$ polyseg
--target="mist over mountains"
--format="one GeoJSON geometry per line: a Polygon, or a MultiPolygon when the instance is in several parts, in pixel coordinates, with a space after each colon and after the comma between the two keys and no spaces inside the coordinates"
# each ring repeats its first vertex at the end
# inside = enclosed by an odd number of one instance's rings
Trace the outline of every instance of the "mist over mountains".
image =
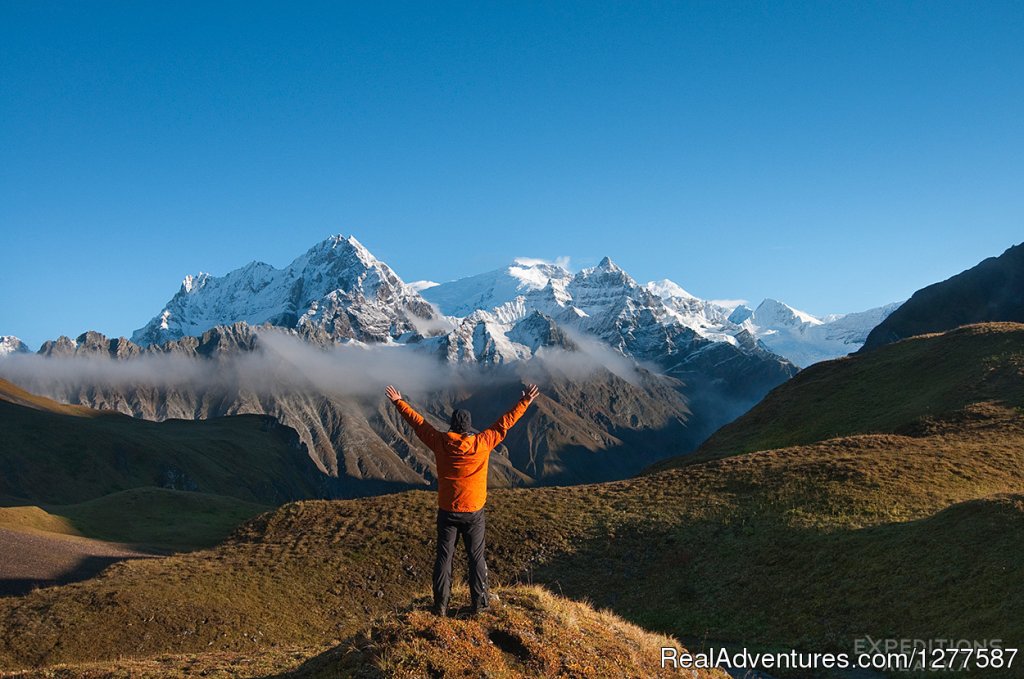
{"type": "Polygon", "coordinates": [[[625,477],[660,459],[692,450],[720,426],[740,415],[806,363],[855,350],[872,326],[892,308],[819,319],[770,299],[755,308],[729,308],[697,298],[669,279],[641,285],[607,257],[594,267],[571,273],[563,263],[521,258],[502,269],[447,283],[408,283],[352,237],[333,236],[317,244],[281,270],[258,261],[219,277],[203,273],[187,276],[175,296],[129,340],[90,332],[45,342],[35,355],[14,338],[4,338],[9,355],[0,364],[0,375],[28,389],[61,401],[115,411],[150,420],[199,419],[239,414],[268,414],[295,430],[320,472],[339,479],[334,494],[360,494],[369,482],[406,487],[434,483],[433,458],[380,397],[381,386],[394,382],[439,428],[444,428],[454,407],[470,408],[484,427],[514,401],[523,382],[541,383],[545,396],[493,459],[490,481],[496,486],[594,481],[625,477]]]}

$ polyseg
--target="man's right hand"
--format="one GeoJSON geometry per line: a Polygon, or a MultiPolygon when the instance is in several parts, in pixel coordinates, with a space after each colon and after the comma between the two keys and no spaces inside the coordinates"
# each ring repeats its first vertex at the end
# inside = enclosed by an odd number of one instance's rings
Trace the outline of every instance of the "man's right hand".
{"type": "Polygon", "coordinates": [[[539,394],[539,387],[535,384],[529,384],[526,388],[522,393],[522,397],[526,399],[531,403],[539,394]]]}
{"type": "Polygon", "coordinates": [[[388,399],[394,403],[402,399],[401,394],[393,385],[388,385],[385,390],[385,393],[388,399]]]}

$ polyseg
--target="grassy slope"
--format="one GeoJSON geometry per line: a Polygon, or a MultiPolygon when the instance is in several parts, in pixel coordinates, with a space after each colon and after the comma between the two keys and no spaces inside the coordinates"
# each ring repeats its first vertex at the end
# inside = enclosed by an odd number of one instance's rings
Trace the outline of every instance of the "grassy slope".
{"type": "MultiPolygon", "coordinates": [[[[867,436],[725,459],[622,482],[583,487],[496,491],[489,512],[490,566],[495,580],[545,583],[569,596],[588,599],[650,629],[686,636],[821,649],[847,648],[857,636],[966,636],[1024,640],[1024,622],[1017,613],[1024,604],[1024,565],[1011,557],[1024,551],[1024,506],[1016,493],[1024,489],[1024,426],[1005,410],[966,429],[925,437],[867,436]]],[[[0,664],[10,666],[186,651],[227,651],[328,643],[360,630],[369,615],[405,604],[428,584],[433,536],[433,495],[424,491],[370,499],[293,503],[255,520],[234,540],[214,550],[156,560],[119,563],[94,580],[0,602],[0,664]]]]}
{"type": "Polygon", "coordinates": [[[31,393],[6,380],[0,379],[0,400],[45,412],[56,413],[81,417],[96,417],[102,415],[102,412],[84,406],[63,404],[48,398],[31,393]]]}
{"type": "Polygon", "coordinates": [[[17,530],[77,536],[84,536],[68,518],[57,513],[51,513],[38,506],[25,505],[10,507],[0,507],[0,527],[17,530]]]}
{"type": "MultiPolygon", "coordinates": [[[[1024,377],[1005,356],[1019,347],[1020,326],[963,331],[949,336],[970,359],[995,370],[978,369],[982,397],[1011,395],[896,426],[906,434],[859,435],[692,464],[626,481],[589,486],[494,491],[489,500],[489,563],[494,580],[542,582],[570,597],[588,599],[648,628],[676,635],[811,650],[849,650],[857,637],[1000,638],[1009,646],[1024,644],[1024,565],[1014,556],[1024,552],[1024,416],[1011,404],[1024,377]],[[989,343],[1008,333],[1018,339],[1008,347],[997,341],[972,354],[974,342],[989,343]]],[[[428,587],[433,543],[433,494],[414,492],[362,500],[297,502],[258,517],[217,549],[158,560],[119,563],[94,580],[0,602],[0,665],[9,667],[171,652],[259,653],[275,647],[322,646],[358,633],[369,617],[405,605],[428,587]]],[[[933,342],[937,361],[950,346],[933,342]]]]}
{"type": "Polygon", "coordinates": [[[132,489],[71,505],[0,507],[0,527],[81,536],[151,548],[177,550],[212,546],[226,537],[241,523],[271,507],[247,502],[228,497],[150,487],[132,489]]]}
{"type": "MultiPolygon", "coordinates": [[[[498,589],[500,600],[492,612],[470,619],[439,618],[424,610],[429,601],[426,597],[414,603],[413,609],[383,616],[336,651],[338,659],[329,654],[305,664],[295,675],[299,677],[329,677],[340,666],[342,673],[360,677],[408,679],[437,676],[460,677],[477,676],[483,667],[493,679],[514,679],[522,677],[635,678],[680,676],[677,670],[657,670],[661,647],[683,648],[676,639],[647,632],[606,611],[596,611],[587,604],[564,599],[536,586],[498,589]]],[[[723,671],[714,670],[697,672],[693,679],[729,679],[723,671]]]]}
{"type": "Polygon", "coordinates": [[[928,417],[947,417],[970,404],[989,400],[1024,408],[1024,381],[1020,378],[1024,365],[1024,324],[1002,323],[968,326],[943,334],[915,337],[860,355],[824,362],[811,366],[771,392],[755,408],[715,433],[691,456],[678,457],[655,464],[655,470],[723,456],[809,443],[852,434],[901,432],[904,427],[928,417]]]}
{"type": "MultiPolygon", "coordinates": [[[[586,604],[565,599],[534,585],[496,589],[499,599],[492,611],[474,618],[460,617],[439,618],[426,611],[426,596],[400,611],[389,612],[373,620],[371,624],[334,647],[300,647],[244,653],[217,652],[194,656],[168,654],[144,660],[127,660],[103,663],[64,664],[48,668],[46,677],[86,679],[115,676],[148,677],[263,677],[287,673],[296,679],[315,679],[343,676],[370,678],[479,677],[482,667],[492,679],[514,679],[522,677],[635,678],[679,676],[679,672],[659,671],[657,664],[661,647],[684,648],[676,639],[644,631],[609,612],[596,610],[586,604]]],[[[700,670],[693,679],[729,679],[724,672],[700,670]]]]}
{"type": "Polygon", "coordinates": [[[276,504],[292,499],[317,496],[315,467],[298,444],[293,431],[264,416],[247,415],[201,421],[174,420],[158,423],[56,403],[24,392],[0,380],[0,484],[0,495],[27,498],[35,504],[73,504],[133,488],[166,485],[233,497],[249,502],[276,504]]]}

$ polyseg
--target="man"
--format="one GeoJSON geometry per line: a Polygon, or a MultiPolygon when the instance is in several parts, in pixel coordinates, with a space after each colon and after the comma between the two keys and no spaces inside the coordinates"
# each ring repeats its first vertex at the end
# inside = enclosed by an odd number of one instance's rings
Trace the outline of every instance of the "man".
{"type": "Polygon", "coordinates": [[[472,600],[471,612],[475,614],[489,608],[485,557],[485,522],[484,511],[489,453],[505,438],[508,431],[522,416],[539,393],[538,387],[531,383],[523,392],[519,401],[490,427],[481,432],[472,430],[470,412],[458,408],[452,413],[449,432],[442,433],[432,426],[404,400],[397,389],[390,384],[384,392],[418,436],[435,454],[438,482],[437,553],[433,574],[434,614],[446,616],[450,594],[454,551],[459,533],[463,536],[469,564],[468,577],[472,600]]]}

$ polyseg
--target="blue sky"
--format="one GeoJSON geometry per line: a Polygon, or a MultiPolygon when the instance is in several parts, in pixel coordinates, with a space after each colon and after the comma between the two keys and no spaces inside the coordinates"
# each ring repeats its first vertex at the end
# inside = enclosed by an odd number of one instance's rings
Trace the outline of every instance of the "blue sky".
{"type": "Polygon", "coordinates": [[[19,335],[34,347],[44,339],[91,329],[126,335],[160,311],[188,272],[223,273],[256,259],[281,266],[330,233],[353,234],[407,280],[447,280],[499,267],[517,256],[570,257],[572,269],[595,264],[606,253],[640,281],[667,277],[706,298],[778,298],[813,313],[850,312],[897,300],[1024,240],[1024,2],[387,3],[232,3],[228,2],[0,2],[0,333],[19,335]]]}

